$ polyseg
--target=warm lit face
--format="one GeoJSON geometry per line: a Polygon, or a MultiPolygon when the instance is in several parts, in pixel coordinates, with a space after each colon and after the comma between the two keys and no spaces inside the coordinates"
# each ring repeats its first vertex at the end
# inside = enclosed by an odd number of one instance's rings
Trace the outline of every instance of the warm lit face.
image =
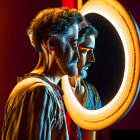
{"type": "Polygon", "coordinates": [[[78,48],[79,48],[79,51],[80,57],[77,64],[78,70],[78,75],[83,79],[87,77],[87,71],[89,67],[91,64],[91,62],[95,62],[95,59],[93,51],[94,51],[95,45],[95,39],[94,35],[86,35],[85,38],[84,38],[82,43],[80,44],[78,48]]]}
{"type": "Polygon", "coordinates": [[[59,41],[57,48],[55,57],[56,59],[56,63],[57,63],[59,67],[62,72],[63,75],[68,75],[69,77],[73,77],[76,73],[77,68],[77,64],[79,56],[79,53],[77,45],[79,30],[78,24],[73,24],[69,29],[67,34],[62,36],[58,41],[59,41]]]}

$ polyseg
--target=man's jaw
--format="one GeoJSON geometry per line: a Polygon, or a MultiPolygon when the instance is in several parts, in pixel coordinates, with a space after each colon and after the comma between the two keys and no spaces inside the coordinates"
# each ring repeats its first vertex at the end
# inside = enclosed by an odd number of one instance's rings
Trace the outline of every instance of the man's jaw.
{"type": "Polygon", "coordinates": [[[83,71],[84,69],[86,72],[91,65],[90,63],[86,63],[82,68],[83,71]]]}

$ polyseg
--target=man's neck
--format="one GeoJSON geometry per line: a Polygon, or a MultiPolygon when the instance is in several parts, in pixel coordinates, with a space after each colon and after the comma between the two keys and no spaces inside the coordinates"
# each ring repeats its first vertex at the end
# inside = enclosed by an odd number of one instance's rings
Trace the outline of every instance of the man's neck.
{"type": "Polygon", "coordinates": [[[71,85],[75,94],[75,95],[80,103],[84,102],[83,101],[83,97],[85,92],[85,89],[82,83],[82,80],[80,76],[76,76],[74,77],[69,79],[71,85]]]}
{"type": "Polygon", "coordinates": [[[55,84],[59,84],[58,83],[63,75],[62,74],[62,73],[58,66],[53,60],[46,60],[42,54],[39,54],[39,59],[38,63],[36,67],[31,73],[44,74],[46,75],[47,79],[51,82],[55,84]],[[47,61],[47,63],[45,62],[47,61]]]}
{"type": "Polygon", "coordinates": [[[81,82],[82,80],[80,76],[77,75],[73,77],[68,79],[70,80],[69,81],[71,85],[75,90],[76,87],[80,87],[81,86],[81,82]]]}

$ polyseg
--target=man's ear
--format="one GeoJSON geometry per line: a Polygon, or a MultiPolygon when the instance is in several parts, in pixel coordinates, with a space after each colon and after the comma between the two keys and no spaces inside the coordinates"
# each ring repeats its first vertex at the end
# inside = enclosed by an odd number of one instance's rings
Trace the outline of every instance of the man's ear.
{"type": "Polygon", "coordinates": [[[56,39],[54,37],[50,37],[47,41],[48,50],[50,51],[54,51],[56,46],[56,39]]]}

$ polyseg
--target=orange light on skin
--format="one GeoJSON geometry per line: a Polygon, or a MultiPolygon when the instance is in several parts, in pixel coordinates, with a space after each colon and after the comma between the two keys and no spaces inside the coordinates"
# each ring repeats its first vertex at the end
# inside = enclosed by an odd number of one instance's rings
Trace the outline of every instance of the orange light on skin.
{"type": "Polygon", "coordinates": [[[139,81],[140,67],[140,54],[138,34],[136,27],[131,17],[121,3],[115,0],[90,0],[81,8],[80,12],[84,15],[91,13],[95,13],[100,15],[107,19],[115,28],[117,30],[122,42],[124,50],[125,56],[125,67],[123,79],[120,88],[116,94],[116,96],[106,105],[100,109],[96,110],[88,110],[82,107],[80,103],[77,100],[74,94],[71,89],[71,87],[68,80],[68,76],[64,76],[62,79],[62,88],[64,92],[63,100],[70,115],[70,116],[77,125],[84,129],[91,130],[100,130],[105,128],[111,125],[121,118],[128,110],[132,105],[133,101],[137,95],[138,85],[139,81]]]}

